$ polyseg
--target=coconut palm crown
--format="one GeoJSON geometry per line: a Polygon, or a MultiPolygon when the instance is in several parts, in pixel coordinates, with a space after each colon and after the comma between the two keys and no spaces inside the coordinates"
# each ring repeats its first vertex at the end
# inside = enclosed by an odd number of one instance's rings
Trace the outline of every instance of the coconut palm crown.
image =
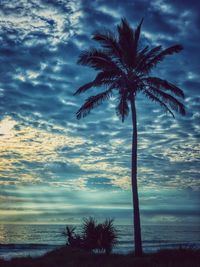
{"type": "Polygon", "coordinates": [[[174,111],[179,113],[185,116],[185,108],[178,98],[184,98],[184,94],[181,89],[168,81],[151,75],[151,71],[166,57],[179,52],[183,49],[181,45],[177,44],[165,49],[160,45],[150,49],[148,46],[142,47],[139,43],[142,20],[134,31],[126,20],[122,19],[120,24],[118,25],[116,34],[108,30],[94,33],[93,39],[100,44],[101,48],[91,48],[82,52],[79,57],[78,64],[90,67],[97,71],[97,75],[93,80],[79,88],[74,95],[78,95],[87,91],[95,87],[100,87],[101,92],[89,97],[76,113],[78,119],[87,116],[91,110],[110,98],[117,95],[116,113],[123,122],[128,115],[130,110],[132,117],[133,132],[132,137],[132,166],[131,176],[134,214],[133,218],[134,230],[135,254],[139,257],[142,253],[142,248],[138,192],[137,185],[137,121],[135,101],[138,93],[145,95],[150,100],[160,105],[163,109],[174,117],[174,111]]]}

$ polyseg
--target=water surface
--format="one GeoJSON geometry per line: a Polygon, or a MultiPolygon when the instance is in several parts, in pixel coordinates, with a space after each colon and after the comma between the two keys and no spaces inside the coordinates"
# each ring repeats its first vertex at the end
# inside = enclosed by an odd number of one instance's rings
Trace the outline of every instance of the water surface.
{"type": "MultiPolygon", "coordinates": [[[[1,224],[0,227],[0,257],[9,259],[10,258],[29,255],[32,256],[36,256],[41,255],[55,248],[65,244],[65,237],[61,234],[66,225],[30,225],[10,224],[6,225],[1,224]]],[[[196,225],[189,226],[179,225],[143,225],[142,232],[144,251],[149,252],[158,250],[164,248],[177,248],[181,246],[194,247],[200,247],[200,228],[196,225]]],[[[133,251],[133,230],[131,225],[118,225],[117,227],[119,238],[119,240],[114,252],[123,253],[128,253],[133,251]]],[[[80,226],[76,226],[78,233],[81,229],[80,226]]]]}

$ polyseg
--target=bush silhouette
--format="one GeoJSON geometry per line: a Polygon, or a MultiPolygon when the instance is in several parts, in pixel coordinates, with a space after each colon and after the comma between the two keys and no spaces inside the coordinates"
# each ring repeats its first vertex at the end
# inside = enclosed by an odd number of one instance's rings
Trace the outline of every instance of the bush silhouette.
{"type": "Polygon", "coordinates": [[[100,248],[98,242],[99,244],[100,230],[101,230],[95,219],[91,217],[84,219],[82,232],[83,238],[84,247],[85,249],[90,251],[94,249],[98,249],[100,248]]]}
{"type": "Polygon", "coordinates": [[[67,237],[67,240],[66,245],[72,247],[77,248],[81,248],[82,244],[82,240],[80,236],[80,235],[75,234],[75,227],[72,227],[66,226],[66,229],[63,231],[63,235],[67,237]]]}
{"type": "Polygon", "coordinates": [[[112,248],[116,245],[117,239],[117,233],[115,228],[113,224],[113,220],[109,219],[107,219],[104,223],[100,225],[100,232],[101,236],[100,239],[100,243],[101,249],[105,250],[106,254],[110,254],[112,250],[112,248]]]}
{"type": "Polygon", "coordinates": [[[103,252],[107,254],[107,255],[111,253],[114,246],[116,245],[117,241],[117,233],[116,229],[113,224],[113,220],[111,219],[107,219],[102,223],[97,223],[97,221],[92,217],[90,217],[83,220],[82,231],[81,235],[77,235],[75,232],[75,227],[71,227],[67,226],[65,231],[62,233],[67,237],[67,241],[66,245],[75,248],[83,249],[88,251],[90,252],[94,251],[103,252]]]}

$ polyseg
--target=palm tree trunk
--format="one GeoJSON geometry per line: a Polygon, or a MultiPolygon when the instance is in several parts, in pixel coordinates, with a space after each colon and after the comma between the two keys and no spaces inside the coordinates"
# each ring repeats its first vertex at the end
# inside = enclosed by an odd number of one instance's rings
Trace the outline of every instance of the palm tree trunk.
{"type": "Polygon", "coordinates": [[[132,188],[133,208],[133,215],[134,231],[135,251],[135,255],[137,256],[141,256],[142,254],[142,250],[141,231],[140,219],[139,200],[138,196],[137,179],[137,120],[135,102],[135,97],[133,96],[131,100],[132,123],[133,127],[132,140],[132,167],[131,176],[132,188]]]}

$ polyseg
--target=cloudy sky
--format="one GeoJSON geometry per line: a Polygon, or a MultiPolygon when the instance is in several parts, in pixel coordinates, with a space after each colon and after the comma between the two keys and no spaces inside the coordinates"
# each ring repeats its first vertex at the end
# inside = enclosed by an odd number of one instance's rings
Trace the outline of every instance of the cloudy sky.
{"type": "Polygon", "coordinates": [[[137,100],[139,138],[138,165],[138,178],[142,219],[142,223],[175,223],[186,224],[199,222],[199,132],[200,128],[199,97],[200,80],[199,45],[200,38],[199,33],[200,18],[198,14],[200,7],[198,1],[168,0],[122,0],[92,0],[0,0],[0,177],[0,223],[78,223],[83,216],[93,215],[98,218],[113,217],[119,223],[131,224],[132,216],[130,182],[131,123],[129,117],[123,124],[116,116],[114,99],[96,109],[87,117],[80,121],[76,120],[75,113],[88,95],[73,96],[73,92],[81,85],[94,78],[94,71],[76,64],[80,52],[95,44],[90,38],[94,31],[106,28],[114,30],[122,17],[126,17],[134,28],[143,16],[142,43],[155,46],[160,44],[164,47],[179,43],[185,47],[180,54],[170,57],[155,70],[155,74],[174,83],[183,89],[186,95],[185,102],[187,113],[185,117],[178,116],[174,119],[162,111],[159,106],[155,106],[139,96],[137,100]]]}

